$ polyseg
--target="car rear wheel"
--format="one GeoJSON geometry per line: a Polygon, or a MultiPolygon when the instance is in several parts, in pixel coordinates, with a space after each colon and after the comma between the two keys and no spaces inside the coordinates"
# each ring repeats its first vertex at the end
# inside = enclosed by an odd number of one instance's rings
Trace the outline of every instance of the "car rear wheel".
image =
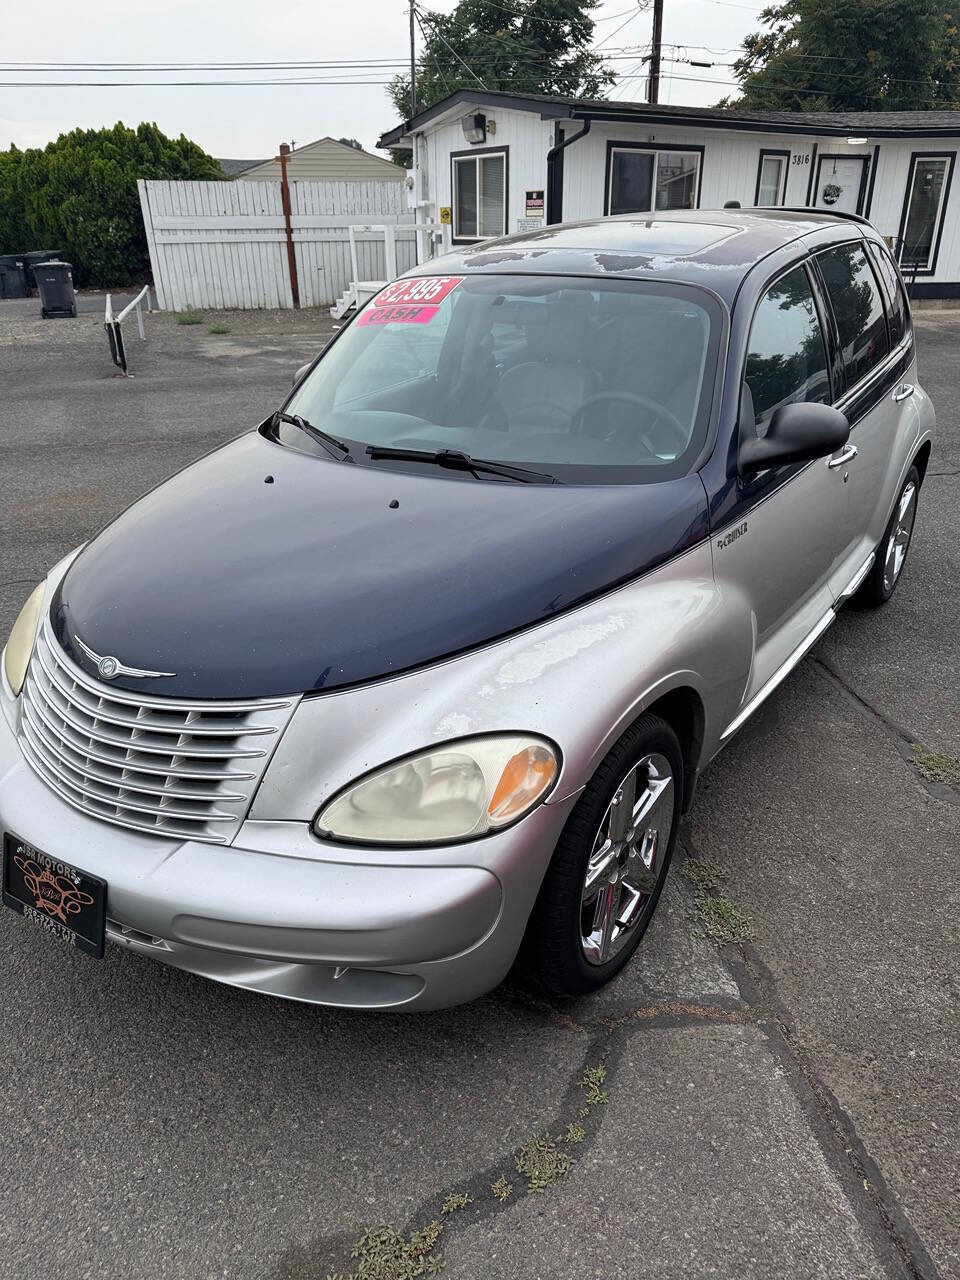
{"type": "Polygon", "coordinates": [[[916,466],[911,468],[900,491],[883,538],[877,550],[874,565],[855,598],[857,603],[867,607],[876,607],[888,602],[900,579],[910,545],[916,516],[920,479],[916,466]]]}
{"type": "Polygon", "coordinates": [[[526,950],[529,964],[544,987],[556,996],[578,996],[600,988],[624,967],[634,953],[654,914],[677,839],[683,786],[683,763],[679,740],[670,725],[657,716],[645,715],[616,743],[591,779],[567,822],[544,881],[528,930],[526,950]]]}

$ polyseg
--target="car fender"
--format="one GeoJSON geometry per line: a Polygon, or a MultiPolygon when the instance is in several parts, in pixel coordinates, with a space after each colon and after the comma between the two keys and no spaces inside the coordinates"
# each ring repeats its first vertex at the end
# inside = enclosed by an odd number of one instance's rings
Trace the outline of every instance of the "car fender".
{"type": "Polygon", "coordinates": [[[560,802],[583,788],[612,744],[655,700],[680,687],[692,687],[704,706],[703,755],[709,759],[724,728],[739,707],[752,661],[752,626],[743,602],[719,591],[713,575],[711,544],[706,540],[647,575],[563,615],[486,646],[397,677],[302,699],[266,772],[249,815],[253,820],[311,820],[326,801],[347,785],[380,766],[438,743],[479,734],[516,730],[541,735],[560,747],[561,772],[548,802],[560,802]]]}

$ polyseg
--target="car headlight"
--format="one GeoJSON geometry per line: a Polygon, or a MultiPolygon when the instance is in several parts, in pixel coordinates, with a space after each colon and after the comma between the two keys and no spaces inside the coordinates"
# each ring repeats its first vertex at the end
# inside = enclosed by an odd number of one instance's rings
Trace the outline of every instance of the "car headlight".
{"type": "Polygon", "coordinates": [[[18,696],[21,691],[41,620],[45,583],[40,583],[29,596],[19,614],[9,636],[3,657],[4,673],[8,684],[14,696],[18,696]]]}
{"type": "Polygon", "coordinates": [[[322,809],[314,821],[314,831],[321,837],[364,843],[415,845],[449,842],[483,835],[517,821],[547,795],[560,769],[556,749],[540,738],[515,733],[465,739],[437,746],[383,767],[345,789],[322,809]]]}

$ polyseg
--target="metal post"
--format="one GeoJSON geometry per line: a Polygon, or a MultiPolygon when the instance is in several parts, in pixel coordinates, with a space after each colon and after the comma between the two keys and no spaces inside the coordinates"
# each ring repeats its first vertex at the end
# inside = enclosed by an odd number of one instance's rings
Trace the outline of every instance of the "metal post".
{"type": "Polygon", "coordinates": [[[287,157],[290,151],[289,144],[281,144],[279,149],[280,153],[281,177],[281,196],[285,227],[288,267],[293,305],[295,309],[300,309],[300,300],[295,249],[293,241],[290,194],[287,176],[287,157]]]}
{"type": "Polygon", "coordinates": [[[651,104],[657,104],[659,99],[663,11],[663,0],[654,0],[653,15],[653,23],[649,81],[648,100],[651,104]]]}

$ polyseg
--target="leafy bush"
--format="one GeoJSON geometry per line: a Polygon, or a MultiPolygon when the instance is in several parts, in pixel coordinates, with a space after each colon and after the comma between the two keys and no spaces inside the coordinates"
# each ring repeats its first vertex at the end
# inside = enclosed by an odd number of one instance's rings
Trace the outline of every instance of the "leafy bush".
{"type": "Polygon", "coordinates": [[[170,140],[154,124],[142,123],[133,130],[119,123],[109,129],[73,130],[42,149],[0,151],[0,253],[21,252],[29,249],[60,248],[74,267],[74,278],[78,285],[122,286],[149,277],[149,260],[136,179],[219,180],[224,177],[217,161],[184,136],[170,140]]]}

